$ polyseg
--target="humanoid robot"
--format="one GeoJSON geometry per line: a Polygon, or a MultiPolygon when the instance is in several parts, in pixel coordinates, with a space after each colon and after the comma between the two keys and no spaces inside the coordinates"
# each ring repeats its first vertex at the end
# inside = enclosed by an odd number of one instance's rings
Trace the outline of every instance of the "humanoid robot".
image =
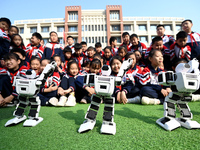
{"type": "Polygon", "coordinates": [[[192,93],[199,89],[199,68],[198,70],[199,63],[195,58],[187,63],[181,63],[177,65],[176,70],[175,68],[176,74],[171,71],[163,72],[159,74],[158,79],[160,84],[163,85],[169,86],[170,85],[172,90],[169,94],[165,99],[165,101],[163,105],[164,107],[164,117],[157,120],[156,123],[158,124],[165,129],[170,131],[182,126],[188,129],[196,128],[200,128],[200,124],[196,121],[192,121],[193,116],[188,105],[188,104],[192,99],[192,93]],[[176,104],[180,112],[180,118],[176,118],[176,112],[175,114],[176,109],[175,106],[176,104]]]}
{"type": "Polygon", "coordinates": [[[116,132],[116,125],[114,121],[114,107],[115,99],[112,95],[114,91],[115,86],[117,86],[121,85],[122,77],[131,66],[133,61],[132,59],[127,59],[129,60],[124,61],[121,67],[119,72],[116,77],[114,76],[109,76],[111,72],[110,66],[106,65],[105,64],[102,68],[102,75],[90,74],[86,75],[84,79],[84,84],[88,86],[94,86],[95,92],[96,93],[92,95],[91,100],[91,104],[88,109],[86,114],[85,117],[86,120],[81,125],[78,131],[80,133],[82,133],[93,129],[95,125],[96,121],[96,116],[100,105],[103,98],[105,104],[104,109],[103,117],[103,121],[100,132],[106,134],[110,134],[114,135],[116,132]]]}
{"type": "Polygon", "coordinates": [[[40,105],[40,100],[38,96],[37,95],[39,91],[41,85],[43,85],[48,77],[52,74],[56,66],[56,64],[54,60],[53,62],[49,64],[45,67],[43,71],[38,78],[36,78],[36,74],[34,70],[27,70],[26,74],[26,78],[15,78],[14,81],[13,85],[16,87],[16,91],[19,95],[19,103],[16,108],[16,109],[13,114],[16,117],[6,122],[5,126],[15,125],[25,120],[26,120],[23,125],[24,126],[31,126],[29,127],[35,126],[41,122],[42,120],[43,122],[43,118],[39,117],[40,105]],[[24,111],[27,106],[30,102],[30,110],[28,116],[29,119],[27,121],[26,118],[28,118],[24,115],[24,111]]]}

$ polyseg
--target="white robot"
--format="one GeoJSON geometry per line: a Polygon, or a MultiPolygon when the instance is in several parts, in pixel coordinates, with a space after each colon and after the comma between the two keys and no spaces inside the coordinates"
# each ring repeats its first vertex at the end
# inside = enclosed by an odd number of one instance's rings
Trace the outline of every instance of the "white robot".
{"type": "Polygon", "coordinates": [[[116,132],[116,125],[113,118],[114,116],[114,107],[115,99],[112,95],[114,91],[115,86],[117,86],[121,85],[121,81],[123,76],[130,67],[131,66],[133,61],[132,59],[127,59],[129,60],[124,61],[117,76],[109,76],[111,72],[110,66],[106,65],[105,64],[102,68],[102,75],[89,74],[85,76],[84,80],[84,84],[88,86],[94,86],[95,90],[95,94],[92,95],[91,100],[91,104],[88,109],[86,114],[85,117],[86,120],[81,125],[78,131],[80,133],[82,133],[93,129],[95,125],[96,121],[96,116],[100,105],[103,98],[105,104],[103,117],[103,121],[100,132],[106,134],[110,134],[114,135],[116,132]]]}
{"type": "Polygon", "coordinates": [[[26,78],[15,78],[14,81],[13,85],[16,87],[16,91],[19,95],[19,103],[16,108],[16,109],[13,114],[16,117],[6,122],[5,126],[7,127],[8,126],[15,125],[25,120],[27,121],[24,122],[23,126],[28,126],[30,127],[35,126],[40,123],[43,119],[44,118],[39,117],[40,106],[40,102],[41,103],[39,98],[37,95],[39,91],[41,85],[44,85],[45,82],[48,77],[53,73],[56,66],[57,66],[55,62],[53,61],[52,63],[47,65],[44,69],[43,71],[38,78],[36,78],[36,74],[34,70],[27,70],[26,73],[26,78]],[[24,111],[27,106],[30,102],[30,110],[28,116],[29,119],[27,120],[25,119],[28,118],[24,115],[24,111]]]}
{"type": "Polygon", "coordinates": [[[176,70],[175,68],[176,74],[171,71],[163,72],[159,74],[158,79],[160,84],[163,85],[169,86],[170,85],[172,90],[169,94],[165,99],[165,101],[163,105],[164,107],[164,117],[157,120],[156,123],[158,124],[165,129],[170,131],[182,126],[188,129],[196,128],[200,128],[200,124],[196,121],[192,121],[193,116],[188,105],[188,104],[192,99],[192,93],[199,89],[199,68],[198,70],[199,63],[195,58],[187,63],[181,63],[177,65],[176,70]],[[176,118],[175,110],[176,112],[175,104],[177,104],[177,106],[180,112],[180,118],[176,118]]]}

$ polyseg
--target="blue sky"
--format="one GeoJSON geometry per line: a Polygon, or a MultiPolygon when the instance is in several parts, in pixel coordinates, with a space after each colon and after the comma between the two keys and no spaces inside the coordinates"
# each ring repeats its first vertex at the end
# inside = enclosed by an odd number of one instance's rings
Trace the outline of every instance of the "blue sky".
{"type": "Polygon", "coordinates": [[[106,9],[106,5],[122,5],[123,15],[125,17],[133,16],[156,17],[183,17],[186,19],[191,19],[193,22],[193,26],[192,30],[200,33],[200,13],[199,15],[200,7],[200,0],[97,0],[99,1],[91,0],[47,0],[49,1],[43,0],[1,0],[0,17],[6,17],[10,19],[13,24],[15,20],[38,19],[55,18],[65,18],[65,6],[73,6],[77,5],[81,6],[83,10],[92,9],[106,9]]]}

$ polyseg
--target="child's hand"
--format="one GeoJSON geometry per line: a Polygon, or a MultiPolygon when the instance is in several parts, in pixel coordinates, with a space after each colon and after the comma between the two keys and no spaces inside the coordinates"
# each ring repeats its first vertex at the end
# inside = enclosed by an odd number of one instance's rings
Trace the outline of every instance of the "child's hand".
{"type": "Polygon", "coordinates": [[[54,91],[58,89],[58,86],[54,86],[54,84],[53,84],[51,85],[50,85],[49,89],[52,91],[54,91]]]}
{"type": "Polygon", "coordinates": [[[2,107],[6,106],[6,102],[3,98],[1,101],[0,99],[0,107],[2,107]]]}
{"type": "Polygon", "coordinates": [[[116,97],[118,102],[121,104],[122,103],[121,98],[121,92],[119,92],[117,93],[117,97],[116,97]]]}
{"type": "Polygon", "coordinates": [[[170,92],[172,92],[171,88],[166,88],[166,89],[169,95],[170,92]]]}
{"type": "Polygon", "coordinates": [[[168,90],[162,89],[161,92],[165,98],[169,93],[166,91],[168,90]]]}
{"type": "Polygon", "coordinates": [[[63,71],[62,70],[58,65],[57,67],[59,72],[62,73],[63,71]]]}
{"type": "Polygon", "coordinates": [[[85,89],[89,92],[89,96],[90,96],[94,94],[95,94],[95,92],[94,88],[86,87],[85,89]]]}
{"type": "Polygon", "coordinates": [[[64,95],[65,95],[71,92],[73,90],[69,89],[66,89],[68,90],[64,90],[64,95]]]}
{"type": "Polygon", "coordinates": [[[124,103],[122,104],[126,104],[127,103],[127,99],[126,94],[123,90],[121,93],[121,101],[124,103]]]}

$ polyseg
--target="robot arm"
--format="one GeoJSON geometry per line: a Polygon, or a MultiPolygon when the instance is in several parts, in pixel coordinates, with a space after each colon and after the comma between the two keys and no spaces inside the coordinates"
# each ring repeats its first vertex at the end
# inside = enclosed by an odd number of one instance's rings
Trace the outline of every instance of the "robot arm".
{"type": "Polygon", "coordinates": [[[52,62],[46,66],[40,75],[37,79],[36,85],[40,86],[41,85],[45,83],[47,79],[54,71],[57,65],[55,61],[52,62]]]}
{"type": "Polygon", "coordinates": [[[94,86],[94,84],[95,74],[88,74],[84,76],[84,87],[87,86],[92,87],[90,86],[94,86]]]}
{"type": "Polygon", "coordinates": [[[160,72],[158,76],[158,80],[159,84],[166,86],[173,85],[175,84],[176,76],[173,72],[174,71],[168,71],[166,72],[160,72]]]}
{"type": "Polygon", "coordinates": [[[130,57],[129,59],[124,61],[120,69],[118,74],[116,75],[121,78],[122,78],[127,71],[128,71],[131,66],[133,62],[133,61],[130,57]]]}

